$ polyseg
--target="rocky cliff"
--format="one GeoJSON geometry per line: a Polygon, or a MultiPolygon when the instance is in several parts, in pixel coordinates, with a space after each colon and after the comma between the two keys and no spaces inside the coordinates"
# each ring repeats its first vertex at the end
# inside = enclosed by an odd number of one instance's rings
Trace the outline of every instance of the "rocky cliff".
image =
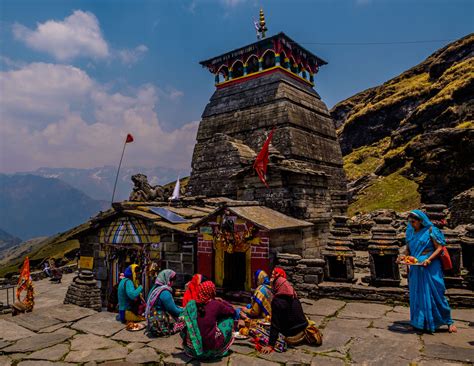
{"type": "Polygon", "coordinates": [[[473,170],[474,142],[474,34],[471,34],[437,51],[420,64],[381,85],[364,91],[335,105],[331,112],[336,125],[344,159],[344,165],[352,194],[351,213],[368,211],[380,208],[404,210],[416,207],[421,203],[449,203],[452,198],[474,185],[473,170]]]}

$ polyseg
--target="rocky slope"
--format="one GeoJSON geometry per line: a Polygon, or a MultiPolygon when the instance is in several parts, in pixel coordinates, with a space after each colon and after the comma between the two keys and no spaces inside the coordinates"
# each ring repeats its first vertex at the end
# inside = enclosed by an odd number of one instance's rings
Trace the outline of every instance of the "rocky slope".
{"type": "Polygon", "coordinates": [[[365,212],[380,208],[404,210],[419,206],[420,202],[448,204],[453,197],[474,186],[474,115],[474,33],[463,38],[437,51],[420,64],[381,85],[364,91],[335,105],[331,112],[337,128],[352,197],[350,213],[365,212]]]}

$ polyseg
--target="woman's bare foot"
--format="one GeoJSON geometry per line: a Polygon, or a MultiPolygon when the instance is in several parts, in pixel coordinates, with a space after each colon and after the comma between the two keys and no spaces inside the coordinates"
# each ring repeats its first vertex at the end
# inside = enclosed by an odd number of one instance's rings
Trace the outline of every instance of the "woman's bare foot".
{"type": "Polygon", "coordinates": [[[449,325],[448,329],[449,333],[457,333],[457,328],[454,324],[450,324],[452,325],[449,325]]]}

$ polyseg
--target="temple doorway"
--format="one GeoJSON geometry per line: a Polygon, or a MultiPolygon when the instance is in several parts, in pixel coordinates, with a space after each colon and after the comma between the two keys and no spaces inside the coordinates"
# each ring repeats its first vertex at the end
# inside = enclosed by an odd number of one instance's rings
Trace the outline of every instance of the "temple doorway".
{"type": "Polygon", "coordinates": [[[227,253],[227,251],[224,255],[224,287],[229,290],[238,291],[245,290],[246,280],[246,253],[242,252],[227,253]]]}

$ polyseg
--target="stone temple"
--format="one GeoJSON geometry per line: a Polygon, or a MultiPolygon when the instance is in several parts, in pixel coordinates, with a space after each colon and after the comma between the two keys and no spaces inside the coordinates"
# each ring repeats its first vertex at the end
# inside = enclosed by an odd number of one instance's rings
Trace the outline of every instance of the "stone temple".
{"type": "Polygon", "coordinates": [[[314,88],[314,76],[326,62],[299,45],[282,32],[276,35],[201,62],[202,66],[215,75],[216,89],[204,111],[199,127],[192,162],[192,171],[188,191],[192,196],[223,197],[248,201],[257,201],[284,214],[314,223],[316,231],[324,232],[332,214],[345,214],[347,207],[346,181],[341,152],[334,125],[327,108],[314,88]],[[253,169],[252,165],[268,134],[273,128],[275,129],[270,150],[270,160],[267,173],[268,188],[261,183],[253,169]]]}

